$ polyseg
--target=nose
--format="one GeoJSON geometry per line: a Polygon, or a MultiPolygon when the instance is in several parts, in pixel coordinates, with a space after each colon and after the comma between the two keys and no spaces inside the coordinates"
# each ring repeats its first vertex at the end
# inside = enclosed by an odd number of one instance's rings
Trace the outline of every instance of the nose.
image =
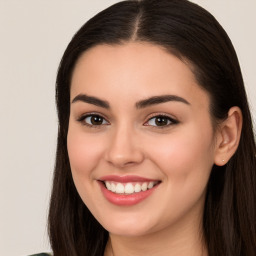
{"type": "Polygon", "coordinates": [[[105,155],[105,160],[112,165],[118,168],[122,168],[139,164],[143,161],[144,157],[143,151],[139,141],[140,141],[134,130],[123,124],[122,127],[119,127],[112,131],[110,138],[109,136],[109,141],[107,149],[105,155]]]}

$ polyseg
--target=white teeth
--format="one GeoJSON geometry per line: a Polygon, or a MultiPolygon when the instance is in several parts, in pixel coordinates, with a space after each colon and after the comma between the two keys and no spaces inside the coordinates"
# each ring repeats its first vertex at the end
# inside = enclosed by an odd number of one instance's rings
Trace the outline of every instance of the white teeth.
{"type": "Polygon", "coordinates": [[[119,183],[117,183],[115,192],[119,194],[120,194],[124,193],[125,189],[123,184],[119,183]]]}
{"type": "Polygon", "coordinates": [[[125,186],[125,192],[126,194],[130,194],[134,193],[134,187],[131,183],[127,183],[125,186]]]}
{"type": "Polygon", "coordinates": [[[106,188],[111,191],[118,194],[129,194],[138,193],[142,191],[145,191],[154,187],[158,182],[152,182],[154,181],[149,182],[137,183],[129,183],[123,184],[125,183],[120,183],[109,181],[105,181],[106,188]]]}
{"type": "Polygon", "coordinates": [[[115,192],[116,188],[116,185],[113,183],[111,183],[111,191],[114,192],[115,192]]]}
{"type": "Polygon", "coordinates": [[[154,182],[150,182],[147,187],[149,189],[153,188],[154,184],[154,182]]]}
{"type": "Polygon", "coordinates": [[[145,182],[144,182],[141,187],[142,191],[146,191],[147,189],[148,184],[145,182]]]}
{"type": "Polygon", "coordinates": [[[141,190],[141,186],[138,184],[136,184],[134,190],[136,192],[140,192],[141,190]]]}
{"type": "Polygon", "coordinates": [[[105,181],[105,184],[108,190],[111,190],[111,183],[107,181],[106,183],[105,181]]]}

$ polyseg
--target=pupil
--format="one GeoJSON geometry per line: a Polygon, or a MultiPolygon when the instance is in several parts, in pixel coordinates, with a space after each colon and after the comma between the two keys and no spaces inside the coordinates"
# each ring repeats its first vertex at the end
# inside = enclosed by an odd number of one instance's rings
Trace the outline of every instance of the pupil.
{"type": "Polygon", "coordinates": [[[161,126],[167,125],[168,123],[168,121],[166,117],[157,117],[156,120],[156,125],[161,126]]]}
{"type": "Polygon", "coordinates": [[[95,125],[101,125],[103,121],[103,118],[99,116],[92,116],[91,121],[92,124],[95,125]]]}

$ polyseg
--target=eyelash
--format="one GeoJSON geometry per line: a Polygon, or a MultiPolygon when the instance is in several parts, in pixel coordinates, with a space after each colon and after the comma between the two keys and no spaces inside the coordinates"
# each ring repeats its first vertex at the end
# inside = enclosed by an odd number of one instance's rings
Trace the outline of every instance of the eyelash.
{"type": "MultiPolygon", "coordinates": [[[[146,126],[150,126],[154,128],[161,129],[167,128],[170,126],[175,125],[179,123],[179,121],[165,114],[160,113],[158,114],[152,114],[144,124],[146,126]],[[152,120],[157,118],[166,118],[168,123],[168,124],[160,126],[147,124],[152,120]]],[[[79,117],[77,121],[89,127],[94,128],[99,128],[103,125],[108,125],[110,124],[108,120],[100,114],[96,113],[88,113],[90,114],[86,114],[79,117]],[[100,118],[106,122],[98,125],[90,124],[84,120],[87,118],[91,118],[94,117],[100,118]]]]}
{"type": "Polygon", "coordinates": [[[91,128],[99,128],[103,125],[107,125],[110,123],[106,120],[107,119],[100,114],[96,113],[88,113],[90,114],[86,114],[79,117],[77,121],[91,128]],[[87,117],[88,118],[91,118],[94,117],[100,118],[107,123],[103,124],[97,125],[90,124],[85,121],[87,117]]]}
{"type": "Polygon", "coordinates": [[[150,126],[157,129],[163,129],[168,128],[173,125],[175,125],[179,123],[179,121],[168,115],[161,113],[157,113],[153,114],[149,117],[147,122],[143,124],[146,126],[150,126]],[[156,119],[157,118],[163,118],[167,119],[168,124],[161,126],[154,125],[150,125],[148,124],[150,120],[156,119]]]}

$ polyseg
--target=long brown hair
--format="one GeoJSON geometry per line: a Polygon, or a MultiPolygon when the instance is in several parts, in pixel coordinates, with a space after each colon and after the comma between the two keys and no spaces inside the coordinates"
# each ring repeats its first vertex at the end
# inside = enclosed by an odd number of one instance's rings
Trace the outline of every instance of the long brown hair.
{"type": "Polygon", "coordinates": [[[56,99],[59,123],[55,171],[49,213],[49,234],[54,256],[99,256],[104,254],[104,250],[108,237],[108,232],[97,222],[79,196],[73,183],[67,151],[67,137],[70,102],[70,84],[74,67],[82,53],[92,47],[99,44],[120,44],[130,41],[144,41],[163,47],[176,56],[191,63],[198,84],[209,93],[211,101],[211,116],[214,121],[222,120],[226,118],[228,111],[232,106],[237,106],[241,109],[243,116],[243,127],[240,141],[237,151],[224,167],[213,166],[207,189],[203,222],[204,235],[210,256],[254,256],[256,251],[256,178],[255,141],[253,131],[252,122],[243,81],[237,57],[229,37],[212,15],[202,8],[186,0],[131,0],[118,3],[101,12],[91,19],[78,31],[69,44],[64,54],[59,67],[56,84],[56,99]]]}

